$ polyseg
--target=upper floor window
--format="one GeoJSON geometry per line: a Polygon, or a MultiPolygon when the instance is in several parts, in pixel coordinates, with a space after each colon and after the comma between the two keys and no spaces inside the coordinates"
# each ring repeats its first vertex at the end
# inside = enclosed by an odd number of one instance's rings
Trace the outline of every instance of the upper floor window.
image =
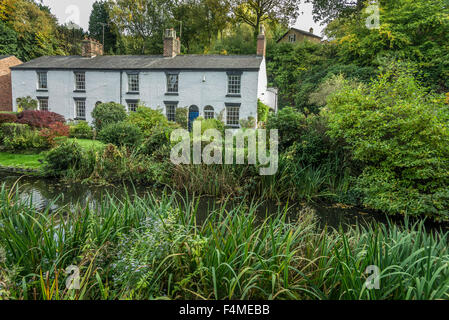
{"type": "Polygon", "coordinates": [[[240,95],[241,93],[241,74],[228,74],[228,94],[235,95],[240,95]]]}
{"type": "Polygon", "coordinates": [[[85,77],[85,72],[75,72],[75,90],[78,91],[84,91],[86,90],[85,77]]]}
{"type": "Polygon", "coordinates": [[[167,74],[167,92],[170,93],[178,93],[179,85],[179,74],[174,74],[167,74]]]}
{"type": "Polygon", "coordinates": [[[49,110],[48,97],[38,97],[38,110],[44,111],[48,111],[49,110]]]}
{"type": "Polygon", "coordinates": [[[45,90],[49,89],[48,88],[47,83],[47,72],[37,72],[38,80],[38,89],[45,90]]]}
{"type": "Polygon", "coordinates": [[[288,38],[289,42],[296,42],[296,34],[290,34],[288,38]]]}
{"type": "Polygon", "coordinates": [[[128,75],[128,91],[131,92],[139,92],[139,74],[137,73],[131,73],[129,74],[128,75]]]}

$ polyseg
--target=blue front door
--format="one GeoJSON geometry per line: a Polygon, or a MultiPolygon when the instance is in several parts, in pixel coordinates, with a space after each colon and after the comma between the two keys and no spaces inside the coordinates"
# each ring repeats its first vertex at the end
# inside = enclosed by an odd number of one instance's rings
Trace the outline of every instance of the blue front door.
{"type": "Polygon", "coordinates": [[[191,106],[189,109],[188,127],[189,131],[193,130],[192,129],[193,123],[195,120],[195,119],[199,117],[199,110],[197,106],[191,106]]]}

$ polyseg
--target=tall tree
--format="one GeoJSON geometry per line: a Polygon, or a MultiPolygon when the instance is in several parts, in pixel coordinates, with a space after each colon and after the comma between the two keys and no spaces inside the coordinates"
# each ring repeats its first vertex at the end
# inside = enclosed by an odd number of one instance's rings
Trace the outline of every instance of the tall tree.
{"type": "Polygon", "coordinates": [[[110,14],[111,21],[118,27],[120,31],[134,38],[134,45],[138,45],[140,53],[156,53],[161,51],[162,45],[162,37],[163,31],[169,24],[172,18],[172,12],[174,0],[118,0],[114,1],[110,0],[111,7],[110,14]]]}
{"type": "Polygon", "coordinates": [[[313,4],[313,15],[316,22],[320,21],[324,24],[326,24],[338,17],[347,17],[362,10],[367,2],[367,0],[308,0],[305,2],[313,4]]]}
{"type": "Polygon", "coordinates": [[[229,17],[230,6],[228,0],[184,0],[174,7],[173,13],[175,25],[182,25],[182,35],[181,44],[191,53],[201,53],[211,46],[212,41],[217,38],[217,34],[222,32],[226,27],[229,17]]]}
{"type": "Polygon", "coordinates": [[[117,39],[117,32],[115,32],[114,27],[111,23],[110,18],[108,4],[106,1],[97,1],[93,4],[93,8],[90,16],[89,23],[89,32],[90,36],[96,39],[104,44],[104,52],[115,52],[115,50],[117,39]]]}
{"type": "Polygon", "coordinates": [[[233,14],[237,21],[243,22],[249,25],[253,28],[255,37],[259,32],[261,24],[265,21],[269,20],[285,24],[287,24],[296,20],[299,14],[299,10],[300,0],[232,0],[233,4],[233,14]]]}

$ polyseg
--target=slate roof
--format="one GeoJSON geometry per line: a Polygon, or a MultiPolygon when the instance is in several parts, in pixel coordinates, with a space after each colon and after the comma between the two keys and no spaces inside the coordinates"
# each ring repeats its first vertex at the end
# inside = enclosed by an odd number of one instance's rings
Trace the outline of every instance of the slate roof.
{"type": "Polygon", "coordinates": [[[307,36],[312,37],[319,39],[321,39],[323,38],[310,32],[295,28],[290,28],[282,37],[281,36],[277,42],[281,41],[288,33],[292,30],[296,31],[302,34],[307,36]]]}
{"type": "Polygon", "coordinates": [[[166,58],[162,56],[97,56],[93,58],[87,58],[79,56],[44,56],[11,68],[12,70],[33,69],[74,70],[78,69],[85,70],[236,70],[259,70],[262,60],[262,56],[252,55],[231,55],[227,56],[223,55],[180,55],[173,58],[166,58]]]}

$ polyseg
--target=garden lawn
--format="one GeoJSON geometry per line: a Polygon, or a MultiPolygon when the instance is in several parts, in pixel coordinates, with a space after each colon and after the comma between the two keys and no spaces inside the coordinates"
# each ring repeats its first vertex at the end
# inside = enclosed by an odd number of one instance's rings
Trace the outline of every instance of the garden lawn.
{"type": "MultiPolygon", "coordinates": [[[[45,152],[26,154],[14,153],[4,152],[0,152],[0,166],[6,167],[10,167],[28,169],[36,169],[40,168],[43,164],[38,160],[44,160],[44,156],[45,152]]],[[[80,144],[83,149],[100,148],[104,146],[103,142],[93,140],[83,139],[68,139],[71,141],[75,141],[80,144]]]]}
{"type": "Polygon", "coordinates": [[[98,148],[105,146],[103,145],[105,144],[100,141],[96,140],[84,139],[69,139],[69,141],[76,141],[83,149],[98,148]]]}
{"type": "Polygon", "coordinates": [[[21,168],[28,169],[38,169],[42,164],[38,161],[44,159],[44,153],[34,154],[16,154],[12,153],[0,152],[0,166],[9,167],[21,168]]]}

